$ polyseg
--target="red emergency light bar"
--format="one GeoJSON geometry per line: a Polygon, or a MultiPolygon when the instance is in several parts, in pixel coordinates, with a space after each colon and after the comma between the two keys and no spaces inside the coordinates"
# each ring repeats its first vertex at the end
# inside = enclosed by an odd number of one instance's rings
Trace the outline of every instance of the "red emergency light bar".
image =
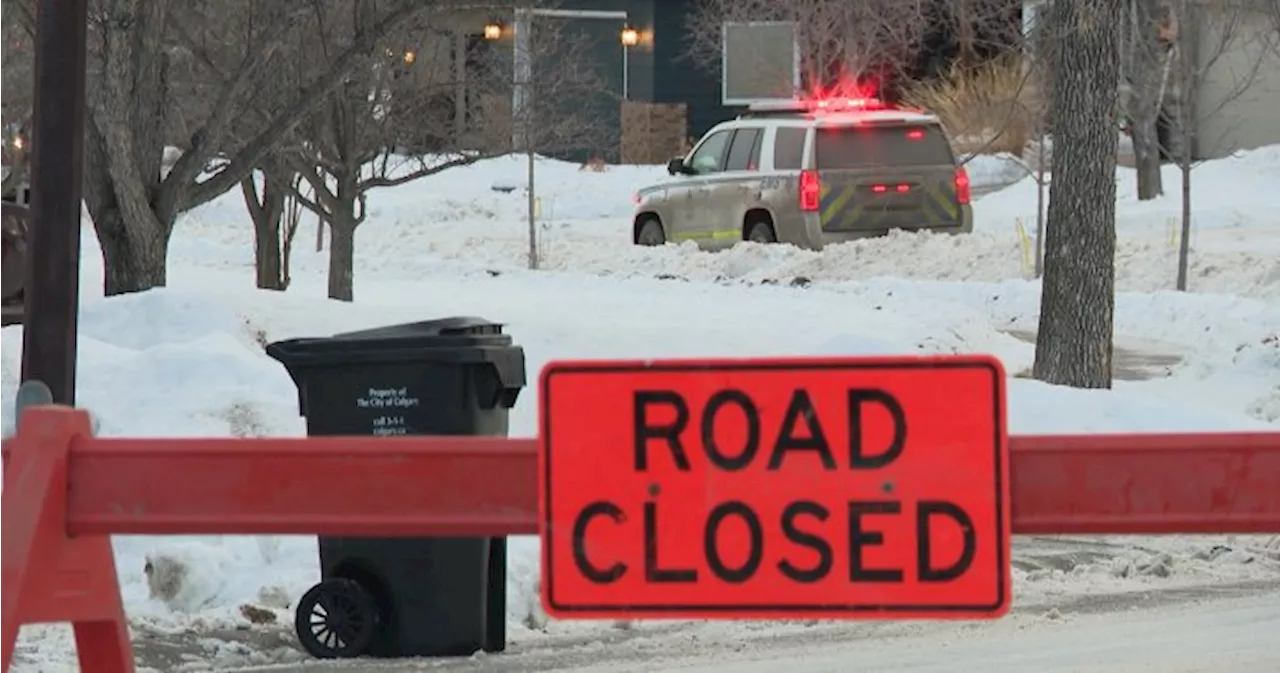
{"type": "Polygon", "coordinates": [[[763,101],[749,105],[749,111],[759,113],[765,112],[782,113],[814,113],[862,111],[895,109],[876,98],[824,98],[812,100],[763,101]]]}
{"type": "Polygon", "coordinates": [[[888,108],[880,99],[870,98],[834,98],[814,101],[808,103],[811,110],[819,111],[877,110],[888,108]]]}

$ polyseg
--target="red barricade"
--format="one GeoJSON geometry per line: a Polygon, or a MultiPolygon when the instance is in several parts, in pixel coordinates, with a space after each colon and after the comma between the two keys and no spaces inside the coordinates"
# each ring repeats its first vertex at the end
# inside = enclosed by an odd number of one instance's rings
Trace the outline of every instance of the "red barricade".
{"type": "MultiPolygon", "coordinates": [[[[537,442],[532,439],[470,438],[144,439],[94,438],[86,412],[47,406],[27,411],[19,435],[5,442],[6,465],[3,498],[3,666],[8,671],[20,625],[41,622],[72,622],[83,673],[126,673],[135,670],[108,536],[120,534],[308,534],[386,536],[492,536],[537,534],[537,442]]],[[[1280,433],[1220,433],[1010,437],[1013,531],[1021,534],[1280,533],[1280,433]]]]}

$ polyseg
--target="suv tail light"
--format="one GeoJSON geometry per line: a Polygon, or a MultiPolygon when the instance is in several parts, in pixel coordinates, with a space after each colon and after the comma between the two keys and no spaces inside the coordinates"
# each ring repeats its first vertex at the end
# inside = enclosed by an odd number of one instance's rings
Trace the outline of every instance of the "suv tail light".
{"type": "Polygon", "coordinates": [[[969,175],[966,168],[963,166],[956,167],[954,180],[957,202],[961,205],[966,205],[970,204],[971,196],[971,187],[969,175]]]}
{"type": "Polygon", "coordinates": [[[812,212],[820,210],[821,184],[817,170],[801,170],[799,184],[799,206],[802,212],[812,212]]]}

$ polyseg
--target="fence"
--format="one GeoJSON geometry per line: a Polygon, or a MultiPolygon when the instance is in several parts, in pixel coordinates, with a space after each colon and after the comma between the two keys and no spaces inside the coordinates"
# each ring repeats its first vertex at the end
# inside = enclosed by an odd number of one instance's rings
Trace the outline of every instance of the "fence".
{"type": "MultiPolygon", "coordinates": [[[[20,625],[41,622],[72,622],[83,673],[128,673],[135,670],[108,536],[124,534],[307,534],[389,536],[496,536],[537,534],[537,440],[490,438],[130,439],[92,437],[88,414],[68,408],[42,407],[29,410],[16,437],[6,440],[3,503],[3,666],[8,671],[20,625]]],[[[1016,534],[1280,533],[1280,433],[1011,436],[1012,524],[1016,534]]]]}

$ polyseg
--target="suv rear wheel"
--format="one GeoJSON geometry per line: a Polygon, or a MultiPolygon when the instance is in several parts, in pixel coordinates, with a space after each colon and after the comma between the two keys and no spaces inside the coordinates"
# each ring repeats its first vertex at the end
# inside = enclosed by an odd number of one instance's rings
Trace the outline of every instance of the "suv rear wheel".
{"type": "Polygon", "coordinates": [[[642,218],[636,225],[635,244],[646,246],[660,246],[665,244],[666,240],[665,232],[661,223],[657,217],[649,215],[642,218]]]}
{"type": "Polygon", "coordinates": [[[772,225],[767,217],[759,216],[755,216],[748,219],[744,226],[745,234],[744,239],[751,242],[766,244],[777,242],[776,234],[772,225]]]}

